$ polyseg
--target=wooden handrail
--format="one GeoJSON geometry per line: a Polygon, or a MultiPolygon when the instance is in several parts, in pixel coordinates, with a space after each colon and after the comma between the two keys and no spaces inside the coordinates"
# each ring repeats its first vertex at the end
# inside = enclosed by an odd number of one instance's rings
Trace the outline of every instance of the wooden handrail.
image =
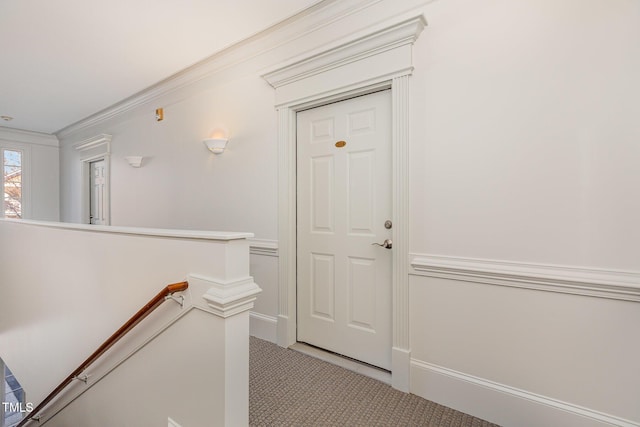
{"type": "Polygon", "coordinates": [[[189,283],[185,281],[168,285],[135,314],[113,334],[92,354],[60,384],[36,407],[15,427],[20,427],[27,423],[68,385],[102,355],[123,337],[133,328],[164,302],[166,298],[174,293],[186,290],[189,283]]]}

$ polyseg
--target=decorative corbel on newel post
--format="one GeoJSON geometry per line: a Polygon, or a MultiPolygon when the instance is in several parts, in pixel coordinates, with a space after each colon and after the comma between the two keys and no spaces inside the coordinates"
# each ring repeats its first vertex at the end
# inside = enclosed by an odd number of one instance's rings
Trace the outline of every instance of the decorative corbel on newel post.
{"type": "Polygon", "coordinates": [[[254,281],[252,277],[230,282],[224,282],[208,281],[209,288],[207,292],[202,296],[213,313],[224,318],[252,309],[258,293],[262,291],[254,281]]]}

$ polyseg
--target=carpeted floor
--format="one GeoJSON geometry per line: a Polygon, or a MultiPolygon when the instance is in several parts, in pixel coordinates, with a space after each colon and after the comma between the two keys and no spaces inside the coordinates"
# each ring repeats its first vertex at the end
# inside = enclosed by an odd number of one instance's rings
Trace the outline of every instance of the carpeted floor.
{"type": "Polygon", "coordinates": [[[486,427],[495,425],[416,396],[398,391],[381,382],[295,351],[281,348],[266,341],[251,337],[250,346],[250,426],[368,426],[436,426],[457,427],[461,426],[486,427]]]}

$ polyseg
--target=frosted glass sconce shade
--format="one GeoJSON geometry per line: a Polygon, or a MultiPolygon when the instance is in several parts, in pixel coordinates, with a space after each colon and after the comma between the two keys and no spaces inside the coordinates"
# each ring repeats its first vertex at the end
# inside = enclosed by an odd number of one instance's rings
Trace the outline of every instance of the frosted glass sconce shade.
{"type": "Polygon", "coordinates": [[[221,154],[224,150],[229,139],[215,138],[209,138],[202,141],[208,150],[215,154],[221,154]]]}
{"type": "Polygon", "coordinates": [[[132,167],[139,168],[141,165],[143,157],[141,156],[129,156],[125,157],[125,159],[132,167]]]}

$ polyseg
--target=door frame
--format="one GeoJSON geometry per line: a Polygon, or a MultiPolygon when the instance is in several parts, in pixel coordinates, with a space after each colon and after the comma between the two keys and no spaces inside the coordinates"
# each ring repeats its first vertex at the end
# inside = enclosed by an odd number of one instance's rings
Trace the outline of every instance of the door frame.
{"type": "Polygon", "coordinates": [[[91,194],[90,177],[91,173],[90,168],[90,163],[102,160],[105,160],[105,180],[104,195],[105,225],[110,225],[110,151],[111,135],[105,134],[101,134],[96,136],[82,141],[74,145],[74,148],[81,153],[80,161],[81,165],[81,207],[80,205],[81,222],[85,224],[90,224],[90,206],[91,194]]]}
{"type": "Polygon", "coordinates": [[[84,217],[83,217],[87,224],[93,225],[91,221],[91,208],[93,192],[93,187],[91,183],[93,174],[91,170],[91,164],[102,161],[104,161],[104,176],[103,199],[104,223],[99,225],[110,225],[110,204],[109,181],[109,156],[105,154],[83,160],[83,185],[85,198],[83,200],[83,207],[86,212],[83,212],[84,217]]]}
{"type": "Polygon", "coordinates": [[[409,131],[410,77],[413,71],[412,58],[412,45],[426,25],[424,17],[419,15],[372,32],[367,36],[344,41],[333,48],[269,72],[262,77],[275,89],[278,124],[278,238],[279,245],[277,343],[284,348],[296,343],[296,309],[297,299],[296,248],[297,241],[296,150],[297,144],[296,113],[300,111],[385,89],[391,89],[392,157],[392,237],[394,244],[392,261],[392,387],[409,392],[410,368],[408,254],[409,227],[409,131]]]}

